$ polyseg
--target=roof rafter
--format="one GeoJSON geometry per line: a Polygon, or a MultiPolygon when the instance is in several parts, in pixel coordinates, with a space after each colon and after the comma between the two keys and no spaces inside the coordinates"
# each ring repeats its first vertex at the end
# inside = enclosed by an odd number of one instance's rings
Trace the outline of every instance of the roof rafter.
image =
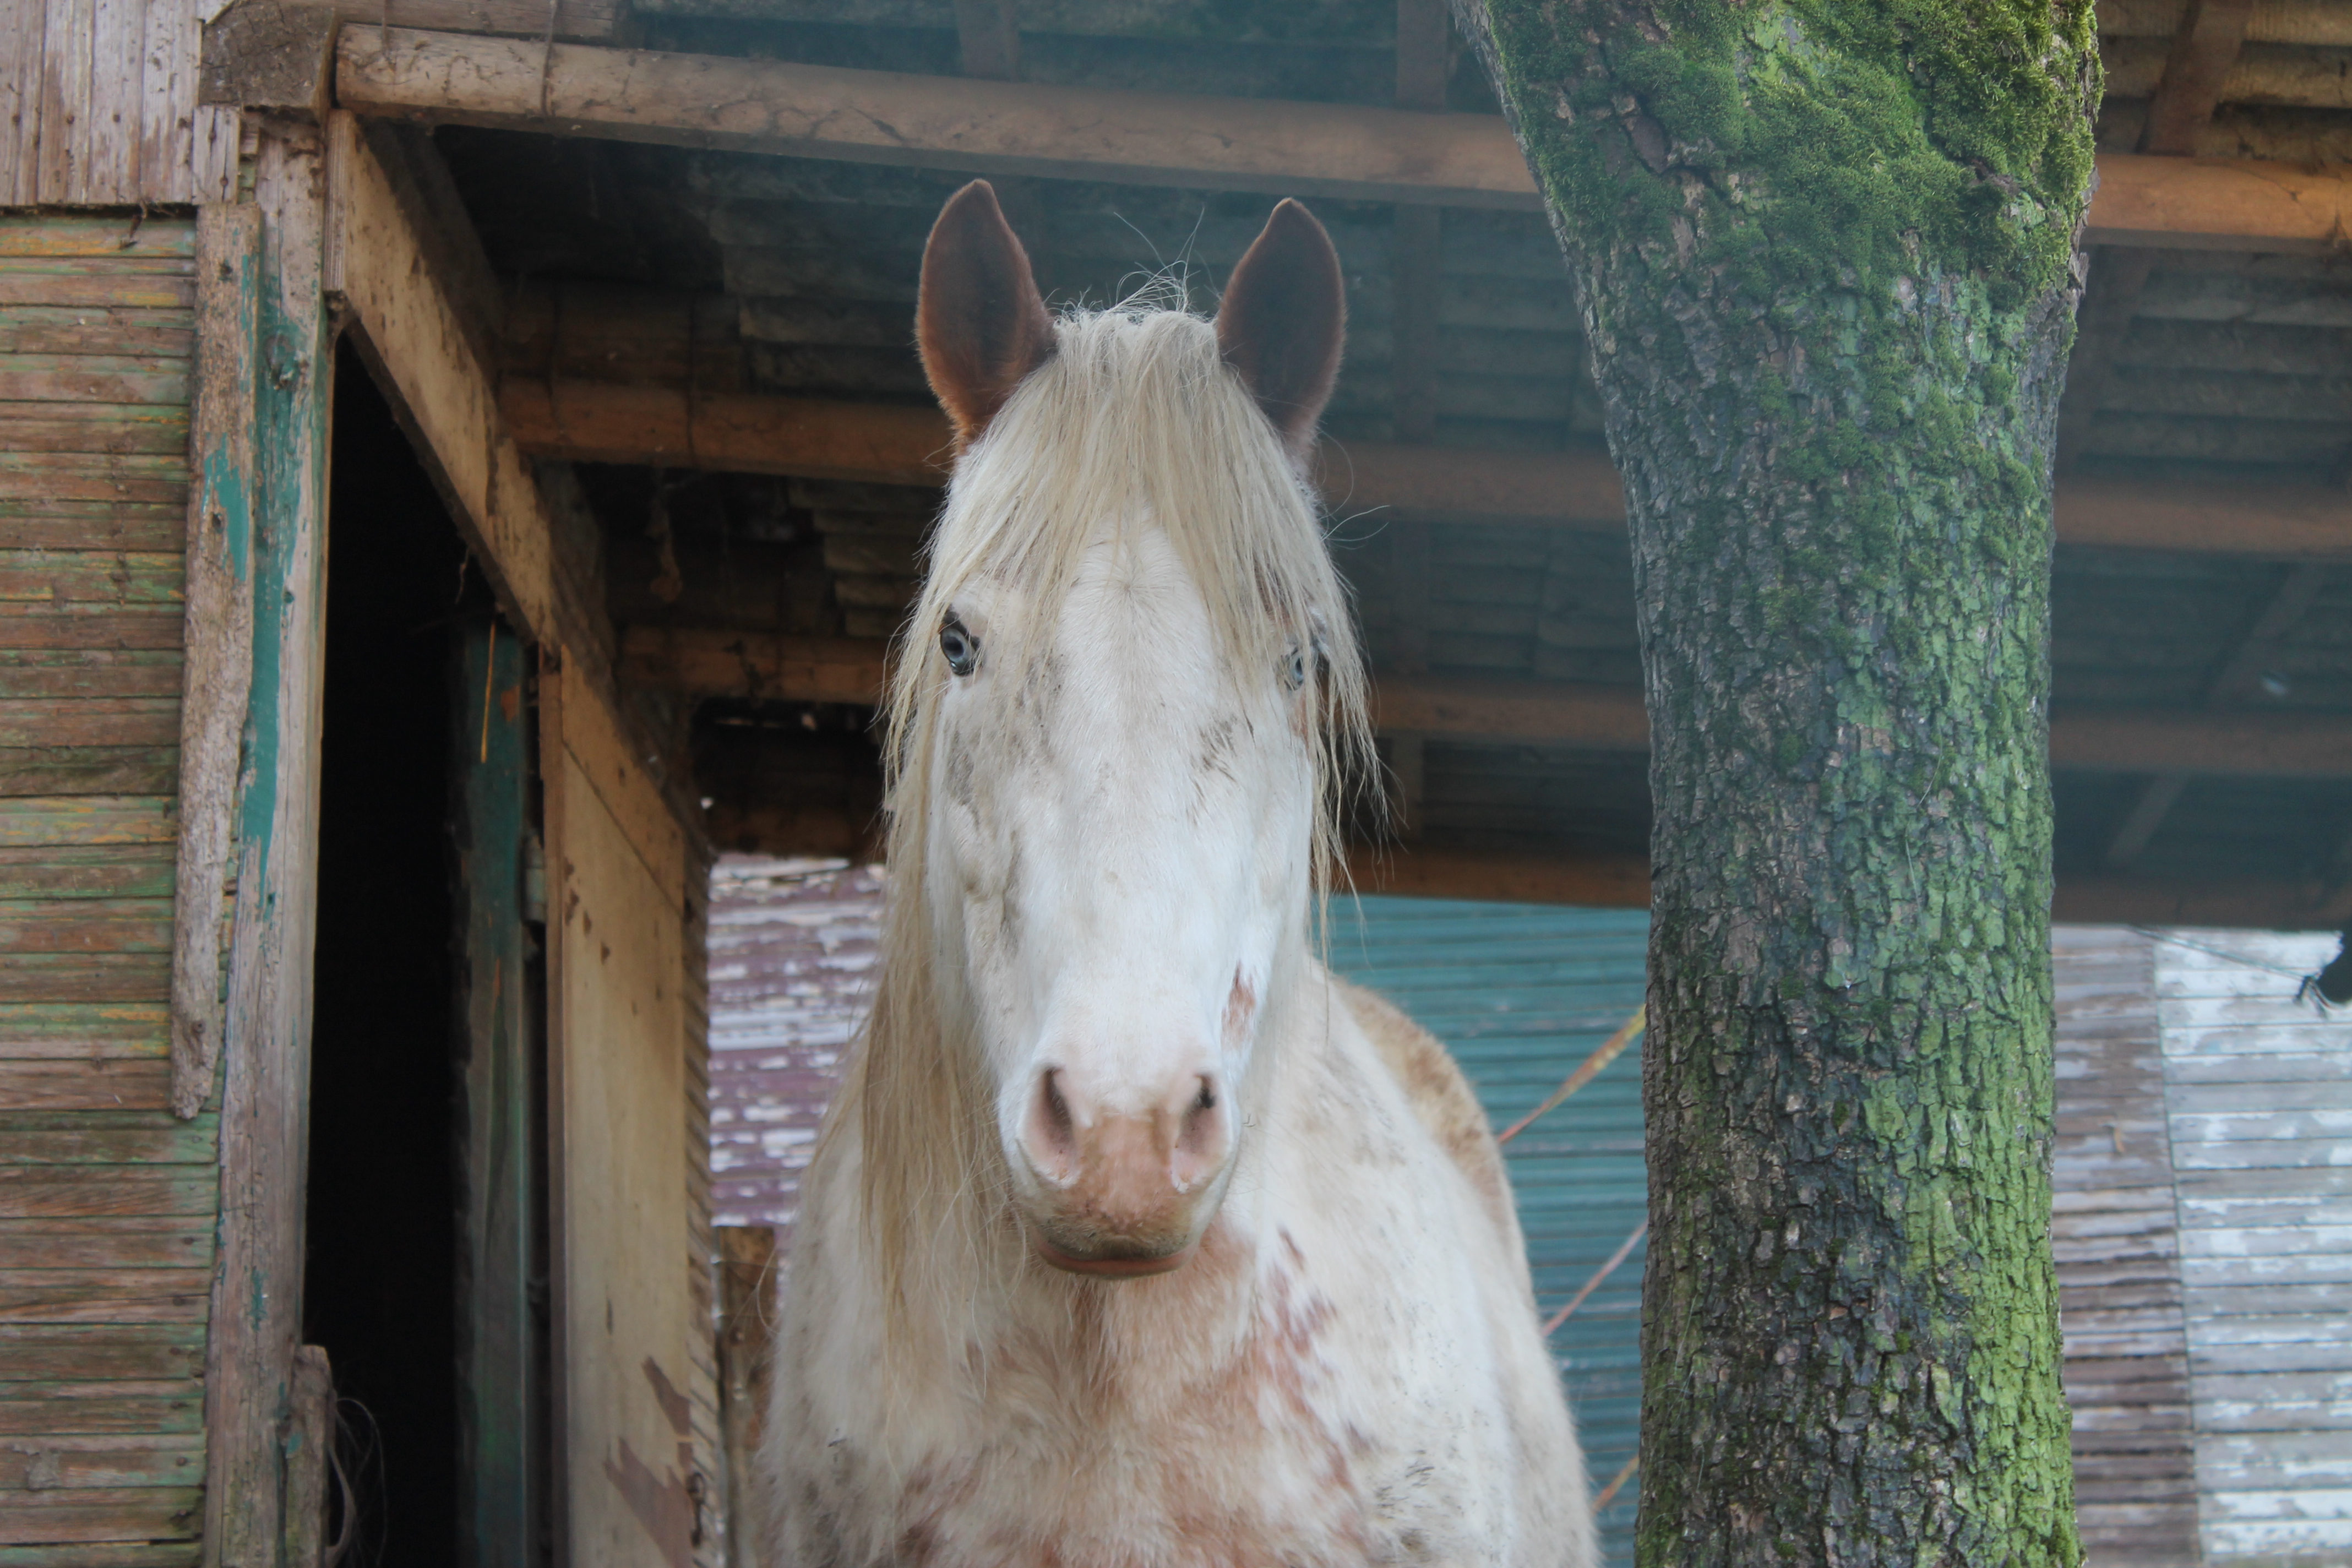
{"type": "MultiPolygon", "coordinates": [[[[687,386],[635,384],[509,374],[500,384],[503,421],[525,451],[544,458],[915,485],[943,485],[950,442],[945,420],[934,408],[754,394],[696,392],[687,386]]],[[[1342,514],[1385,509],[1397,516],[1519,521],[1596,531],[1621,530],[1625,522],[1622,487],[1608,458],[1597,452],[1517,452],[1364,442],[1326,442],[1318,458],[1318,479],[1330,507],[1342,514]]],[[[2352,495],[2324,486],[2243,487],[2074,478],[2058,482],[2054,525],[2061,543],[2321,561],[2352,561],[2352,495]]]]}
{"type": "MultiPolygon", "coordinates": [[[[1517,144],[1500,117],[1252,99],[1226,99],[888,73],[734,58],[679,55],[370,26],[347,26],[338,44],[337,92],[341,106],[365,113],[615,139],[1001,174],[1530,211],[1541,205],[1517,144]]],[[[2103,154],[2087,242],[2325,253],[2345,230],[2352,184],[2336,172],[2282,163],[2103,154]]]]}
{"type": "MultiPolygon", "coordinates": [[[[2182,772],[2204,776],[2352,778],[2352,720],[2335,714],[2077,708],[2054,712],[2050,729],[2050,760],[2058,767],[2124,772],[2182,772]]],[[[1552,745],[1606,752],[1642,752],[1648,747],[1647,717],[1639,688],[1568,682],[1391,676],[1381,679],[1374,695],[1374,724],[1381,733],[1552,745]]],[[[886,644],[871,640],[782,637],[723,629],[665,629],[640,626],[624,634],[621,660],[624,680],[696,696],[872,705],[879,700],[886,667],[886,644]]]]}

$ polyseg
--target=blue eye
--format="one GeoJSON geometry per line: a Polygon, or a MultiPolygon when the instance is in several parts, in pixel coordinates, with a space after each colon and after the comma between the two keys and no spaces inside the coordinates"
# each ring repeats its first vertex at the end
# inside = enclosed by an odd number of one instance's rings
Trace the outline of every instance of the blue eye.
{"type": "Polygon", "coordinates": [[[976,667],[979,652],[978,640],[951,612],[943,623],[940,635],[940,647],[952,673],[959,677],[970,676],[976,667]]]}
{"type": "Polygon", "coordinates": [[[1294,647],[1290,653],[1285,674],[1285,679],[1288,689],[1296,691],[1303,686],[1306,674],[1305,655],[1303,647],[1294,647]]]}

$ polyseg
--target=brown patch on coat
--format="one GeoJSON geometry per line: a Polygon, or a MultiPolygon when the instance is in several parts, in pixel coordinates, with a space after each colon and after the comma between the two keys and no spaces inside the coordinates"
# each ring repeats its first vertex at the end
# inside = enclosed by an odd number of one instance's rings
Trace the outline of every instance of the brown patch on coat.
{"type": "Polygon", "coordinates": [[[1418,1119],[1473,1184],[1496,1222],[1507,1234],[1513,1228],[1513,1216],[1503,1161],[1485,1113],[1459,1068],[1442,1044],[1381,995],[1335,977],[1330,982],[1406,1095],[1418,1119]]]}

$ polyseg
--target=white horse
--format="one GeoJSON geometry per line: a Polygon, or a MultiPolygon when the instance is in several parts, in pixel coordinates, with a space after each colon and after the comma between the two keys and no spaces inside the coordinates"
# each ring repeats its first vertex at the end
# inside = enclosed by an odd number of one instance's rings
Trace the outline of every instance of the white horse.
{"type": "Polygon", "coordinates": [[[925,252],[918,329],[927,372],[959,435],[954,479],[890,693],[892,898],[876,1007],[808,1173],[764,1438],[771,1556],[792,1568],[1157,1568],[1391,1563],[1591,1564],[1596,1557],[1581,1458],[1535,1308],[1502,1161],[1478,1107],[1444,1048],[1385,1002],[1333,978],[1315,956],[1316,888],[1334,848],[1340,782],[1364,756],[1366,678],[1301,471],[1339,362],[1345,295],[1336,255],[1317,220],[1286,200],[1235,271],[1214,323],[1172,310],[1049,315],[989,185],[976,182],[948,203],[925,252]]]}

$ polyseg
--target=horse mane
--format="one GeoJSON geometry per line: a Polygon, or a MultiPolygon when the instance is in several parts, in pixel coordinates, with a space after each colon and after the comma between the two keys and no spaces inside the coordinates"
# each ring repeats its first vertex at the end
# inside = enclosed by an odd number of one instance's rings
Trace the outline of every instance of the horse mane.
{"type": "Polygon", "coordinates": [[[1322,701],[1307,704],[1317,787],[1311,857],[1316,888],[1328,887],[1339,860],[1341,825],[1372,771],[1366,677],[1345,587],[1328,556],[1311,493],[1255,399],[1221,356],[1213,322],[1180,310],[1150,308],[1150,291],[1104,311],[1071,310],[1055,321],[1055,352],[1025,380],[956,468],[930,546],[926,584],[900,634],[887,700],[888,901],[874,1008],[856,1043],[822,1142],[829,1144],[854,1118],[862,1142],[859,1206],[893,1344],[961,1355],[961,1334],[925,1347],[913,1341],[916,1323],[957,1319],[991,1276],[1018,1263],[1000,1244],[1012,1234],[1006,1173],[978,1049],[944,973],[926,882],[936,710],[947,677],[928,646],[955,595],[983,574],[1022,584],[1025,625],[992,619],[986,656],[1006,679],[1045,653],[1060,607],[1087,553],[1108,531],[1115,544],[1160,529],[1202,595],[1227,671],[1276,670],[1297,647],[1320,674],[1322,701]]]}

